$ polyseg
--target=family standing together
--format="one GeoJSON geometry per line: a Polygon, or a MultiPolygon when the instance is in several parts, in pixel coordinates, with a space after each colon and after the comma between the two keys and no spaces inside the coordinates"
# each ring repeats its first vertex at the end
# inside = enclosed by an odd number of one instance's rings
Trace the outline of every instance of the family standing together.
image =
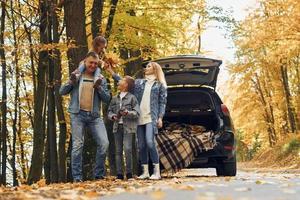
{"type": "Polygon", "coordinates": [[[124,179],[122,167],[123,156],[123,149],[125,153],[126,179],[132,179],[132,157],[133,137],[137,134],[137,142],[140,162],[142,166],[142,173],[137,179],[151,179],[156,180],[160,179],[159,157],[156,145],[155,136],[158,132],[158,129],[162,127],[167,98],[167,86],[161,66],[155,62],[149,62],[144,69],[144,78],[135,80],[129,76],[121,77],[113,71],[112,66],[105,67],[110,73],[114,80],[118,82],[118,94],[111,98],[111,94],[107,87],[107,81],[101,73],[101,68],[108,64],[104,62],[105,58],[105,49],[107,42],[105,38],[98,36],[93,41],[91,49],[75,71],[71,73],[69,81],[60,88],[60,95],[71,94],[70,104],[68,110],[70,114],[71,121],[72,145],[71,162],[73,182],[82,182],[82,155],[84,140],[84,129],[88,127],[97,145],[96,162],[94,173],[95,179],[103,179],[105,176],[105,164],[106,154],[109,144],[106,129],[104,123],[100,114],[101,102],[109,103],[108,114],[108,118],[114,122],[113,127],[113,132],[115,140],[117,176],[118,179],[124,179]],[[148,154],[153,164],[153,172],[150,177],[148,164],[149,162],[148,154]]]}

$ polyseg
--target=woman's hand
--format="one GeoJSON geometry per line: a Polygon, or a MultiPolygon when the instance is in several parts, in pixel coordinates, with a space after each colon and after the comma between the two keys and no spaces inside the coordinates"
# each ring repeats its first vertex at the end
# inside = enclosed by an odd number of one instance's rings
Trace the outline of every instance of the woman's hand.
{"type": "Polygon", "coordinates": [[[107,64],[106,69],[111,75],[115,74],[115,73],[112,68],[111,65],[110,65],[106,63],[107,64]]]}
{"type": "Polygon", "coordinates": [[[163,123],[162,118],[158,118],[157,123],[158,128],[162,128],[163,127],[163,123]]]}

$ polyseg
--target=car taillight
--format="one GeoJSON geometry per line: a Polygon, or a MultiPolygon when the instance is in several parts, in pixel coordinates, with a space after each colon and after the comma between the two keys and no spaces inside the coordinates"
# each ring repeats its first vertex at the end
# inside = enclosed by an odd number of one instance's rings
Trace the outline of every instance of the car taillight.
{"type": "Polygon", "coordinates": [[[233,146],[224,146],[224,149],[227,150],[234,150],[236,148],[233,146]]]}
{"type": "Polygon", "coordinates": [[[221,108],[222,112],[225,116],[229,116],[230,114],[229,115],[229,110],[225,104],[221,104],[221,108]]]}

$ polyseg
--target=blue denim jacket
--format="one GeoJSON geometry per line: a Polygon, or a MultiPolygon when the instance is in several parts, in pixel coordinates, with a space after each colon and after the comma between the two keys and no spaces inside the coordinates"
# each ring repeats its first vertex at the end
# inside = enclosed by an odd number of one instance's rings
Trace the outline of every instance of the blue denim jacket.
{"type": "MultiPolygon", "coordinates": [[[[79,113],[80,107],[80,102],[79,104],[80,96],[80,86],[82,82],[82,78],[80,74],[79,79],[75,85],[73,85],[69,83],[67,83],[61,86],[59,92],[62,95],[66,95],[70,93],[71,94],[71,98],[68,110],[69,113],[75,113],[73,114],[79,113]]],[[[109,91],[107,87],[107,83],[105,78],[104,77],[101,84],[98,89],[94,89],[93,102],[93,106],[92,115],[95,117],[100,117],[101,101],[106,102],[104,103],[109,103],[111,96],[109,91]]],[[[100,76],[95,76],[97,75],[95,74],[100,75],[100,72],[96,70],[94,74],[94,81],[96,81],[96,79],[100,76]]],[[[79,70],[81,74],[85,70],[79,70]]]]}
{"type": "MultiPolygon", "coordinates": [[[[166,88],[160,83],[156,81],[153,85],[151,89],[151,95],[150,93],[151,98],[150,100],[151,114],[152,122],[154,130],[154,133],[156,134],[158,133],[157,122],[157,121],[159,117],[163,118],[165,111],[167,100],[167,88],[166,88]]],[[[141,102],[145,87],[146,80],[144,79],[136,79],[135,82],[134,94],[136,97],[140,105],[141,102]]],[[[114,80],[118,81],[122,79],[121,78],[120,76],[116,74],[113,75],[114,80]]]]}

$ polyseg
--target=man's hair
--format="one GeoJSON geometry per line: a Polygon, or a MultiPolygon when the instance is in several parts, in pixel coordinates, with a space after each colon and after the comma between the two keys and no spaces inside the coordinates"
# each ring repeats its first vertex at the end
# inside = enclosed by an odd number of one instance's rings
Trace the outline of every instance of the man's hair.
{"type": "Polygon", "coordinates": [[[93,47],[98,46],[101,44],[107,44],[107,40],[102,36],[98,36],[94,38],[92,42],[93,47]]]}
{"type": "Polygon", "coordinates": [[[125,79],[128,85],[127,90],[129,91],[127,92],[133,93],[134,91],[135,84],[135,80],[130,76],[125,76],[125,79]]]}
{"type": "Polygon", "coordinates": [[[93,51],[91,51],[87,53],[85,58],[92,57],[96,59],[99,59],[99,55],[95,52],[93,51]]]}

